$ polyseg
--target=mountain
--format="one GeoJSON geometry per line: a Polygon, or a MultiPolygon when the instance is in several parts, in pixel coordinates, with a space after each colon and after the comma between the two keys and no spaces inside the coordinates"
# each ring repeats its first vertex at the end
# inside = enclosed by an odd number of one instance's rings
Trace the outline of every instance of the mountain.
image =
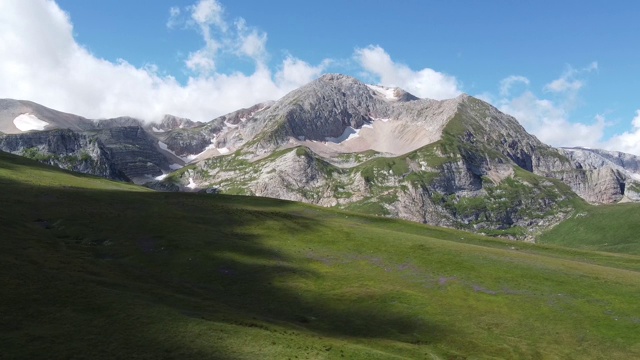
{"type": "Polygon", "coordinates": [[[80,116],[57,111],[29,101],[6,99],[0,99],[0,133],[9,134],[19,134],[26,131],[37,130],[68,129],[78,131],[88,130],[94,127],[92,121],[80,116]]]}
{"type": "Polygon", "coordinates": [[[634,200],[638,169],[631,166],[638,158],[627,154],[626,162],[586,162],[577,157],[577,150],[557,149],[546,145],[525,131],[515,118],[502,113],[491,105],[467,95],[444,101],[420,99],[400,90],[368,85],[348,76],[330,74],[290,93],[275,103],[259,105],[218,118],[199,129],[188,130],[196,140],[193,151],[204,151],[194,164],[178,171],[163,181],[179,185],[186,190],[193,189],[279,198],[378,214],[431,224],[524,238],[532,236],[566,218],[583,206],[582,200],[592,203],[609,203],[625,199],[634,200]]]}
{"type": "Polygon", "coordinates": [[[567,182],[576,193],[591,203],[598,204],[606,204],[631,201],[640,201],[640,188],[637,183],[640,179],[640,157],[620,152],[580,148],[561,148],[560,152],[570,160],[575,170],[561,175],[563,181],[567,182]]]}
{"type": "MultiPolygon", "coordinates": [[[[60,113],[28,103],[5,100],[9,104],[23,104],[19,111],[13,110],[0,118],[39,116],[49,124],[43,130],[0,135],[0,149],[73,170],[118,179],[130,179],[162,191],[199,191],[260,196],[291,200],[491,234],[530,239],[582,209],[586,203],[601,204],[640,200],[640,158],[627,154],[575,148],[559,149],[546,145],[530,134],[513,118],[485,102],[467,95],[441,101],[418,98],[401,89],[365,84],[350,76],[327,74],[273,102],[266,102],[200,123],[168,115],[159,124],[144,124],[138,120],[125,117],[95,121],[60,113]]],[[[0,101],[0,109],[12,107],[0,101]]]]}
{"type": "Polygon", "coordinates": [[[167,131],[197,126],[199,123],[190,120],[168,115],[158,124],[148,125],[137,119],[125,116],[111,119],[94,120],[53,110],[32,102],[7,99],[0,99],[0,130],[5,134],[0,134],[0,150],[17,154],[66,169],[113,179],[142,183],[181,167],[185,162],[159,146],[158,139],[167,131]]]}
{"type": "MultiPolygon", "coordinates": [[[[639,359],[640,257],[502,240],[456,230],[266,198],[180,193],[158,193],[143,187],[65,171],[10,154],[0,153],[0,286],[0,346],[3,359],[23,359],[363,359],[639,359]]],[[[628,222],[623,226],[636,243],[640,222],[628,222]]],[[[640,204],[623,204],[625,208],[640,216],[640,204]]],[[[607,237],[612,229],[599,229],[600,238],[607,237]]]]}

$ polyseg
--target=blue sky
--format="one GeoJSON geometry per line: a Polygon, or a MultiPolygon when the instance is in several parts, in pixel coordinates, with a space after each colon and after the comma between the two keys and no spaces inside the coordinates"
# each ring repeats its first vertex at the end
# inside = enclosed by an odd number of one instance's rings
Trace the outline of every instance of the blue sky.
{"type": "Polygon", "coordinates": [[[602,147],[640,154],[640,55],[639,3],[625,1],[428,1],[408,0],[400,2],[369,0],[307,2],[293,1],[204,0],[88,1],[76,0],[8,0],[0,3],[0,77],[6,80],[0,86],[0,97],[26,98],[57,109],[91,117],[107,117],[127,114],[154,121],[164,112],[204,120],[261,101],[276,98],[326,72],[345,73],[373,83],[402,87],[422,97],[447,98],[463,92],[476,96],[515,116],[528,130],[552,145],[602,147]]]}

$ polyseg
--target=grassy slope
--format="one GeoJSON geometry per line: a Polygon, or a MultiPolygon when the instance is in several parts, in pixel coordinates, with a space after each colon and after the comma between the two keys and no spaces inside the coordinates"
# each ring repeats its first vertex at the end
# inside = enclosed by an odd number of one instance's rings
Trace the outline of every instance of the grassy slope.
{"type": "Polygon", "coordinates": [[[510,243],[465,233],[394,220],[362,216],[271,199],[151,192],[137,187],[66,173],[0,152],[0,222],[2,237],[0,244],[0,347],[7,358],[114,358],[329,359],[510,358],[571,359],[640,357],[640,256],[614,255],[555,247],[510,243]]]}
{"type": "Polygon", "coordinates": [[[640,255],[640,204],[623,204],[596,206],[585,206],[584,210],[544,234],[537,240],[541,243],[555,244],[583,249],[640,255]]]}

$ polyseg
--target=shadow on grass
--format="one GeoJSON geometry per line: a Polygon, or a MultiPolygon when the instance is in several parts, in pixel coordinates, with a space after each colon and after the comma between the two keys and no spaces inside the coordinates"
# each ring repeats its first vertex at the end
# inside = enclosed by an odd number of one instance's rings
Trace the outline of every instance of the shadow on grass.
{"type": "Polygon", "coordinates": [[[272,243],[300,236],[316,236],[320,225],[316,219],[287,211],[296,204],[278,200],[177,193],[134,192],[36,187],[0,177],[1,199],[0,222],[5,235],[0,243],[1,286],[7,294],[0,301],[0,312],[9,315],[0,320],[0,331],[6,335],[0,344],[9,358],[235,358],[234,350],[229,348],[228,337],[248,329],[247,338],[255,331],[265,331],[258,338],[265,338],[280,329],[335,338],[381,338],[405,342],[436,343],[448,336],[447,331],[410,316],[370,306],[366,302],[333,304],[318,293],[301,293],[287,285],[290,279],[313,281],[321,277],[300,259],[293,258],[272,243]],[[427,338],[415,338],[416,332],[427,338]],[[267,237],[271,245],[264,245],[267,237]]]}

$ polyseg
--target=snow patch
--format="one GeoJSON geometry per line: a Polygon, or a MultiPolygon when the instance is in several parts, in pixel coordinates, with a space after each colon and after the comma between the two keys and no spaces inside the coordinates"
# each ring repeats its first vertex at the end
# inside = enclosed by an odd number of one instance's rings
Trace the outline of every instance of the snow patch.
{"type": "Polygon", "coordinates": [[[165,130],[156,128],[157,127],[152,127],[152,131],[157,133],[161,133],[165,132],[165,130]]]}
{"type": "Polygon", "coordinates": [[[177,170],[182,168],[184,166],[177,164],[173,164],[169,165],[169,167],[171,170],[177,170]]]}
{"type": "Polygon", "coordinates": [[[352,127],[348,127],[344,130],[343,134],[338,137],[334,138],[330,137],[325,137],[326,141],[336,143],[341,143],[349,140],[355,138],[359,137],[359,133],[360,129],[355,129],[352,127]]]}
{"type": "Polygon", "coordinates": [[[197,154],[192,154],[188,155],[185,157],[181,157],[185,162],[189,162],[197,158],[209,150],[215,149],[216,150],[221,154],[226,154],[230,152],[231,151],[230,149],[226,147],[220,148],[216,148],[215,144],[213,143],[212,143],[206,147],[203,151],[197,154]]]}
{"type": "Polygon", "coordinates": [[[197,185],[196,184],[193,180],[193,179],[191,176],[189,179],[189,184],[186,186],[191,189],[195,189],[197,185]]]}
{"type": "Polygon", "coordinates": [[[166,178],[169,174],[163,174],[161,175],[154,178],[154,179],[160,181],[166,178]]]}
{"type": "Polygon", "coordinates": [[[381,86],[367,84],[367,88],[368,87],[384,97],[385,99],[390,100],[397,100],[400,98],[395,94],[396,90],[395,88],[389,88],[381,86]]]}
{"type": "MultiPolygon", "coordinates": [[[[221,154],[228,154],[231,150],[226,147],[220,148],[216,148],[215,141],[217,136],[212,139],[212,142],[199,153],[195,154],[190,154],[183,156],[178,155],[174,152],[168,148],[167,144],[163,143],[162,141],[158,141],[158,146],[163,150],[167,151],[171,153],[182,160],[186,163],[188,163],[199,157],[208,151],[213,149],[217,150],[221,154]]],[[[181,168],[183,167],[177,164],[174,164],[169,167],[174,170],[181,168]]]]}
{"type": "Polygon", "coordinates": [[[377,118],[371,117],[372,120],[377,121],[387,122],[391,120],[388,118],[377,118]]]}
{"type": "Polygon", "coordinates": [[[234,129],[232,128],[236,128],[239,126],[236,124],[232,124],[225,120],[224,124],[228,127],[234,129]]]}
{"type": "Polygon", "coordinates": [[[14,125],[21,131],[26,131],[35,130],[40,131],[44,130],[49,123],[40,119],[35,116],[31,114],[26,113],[18,116],[13,120],[14,125]]]}

